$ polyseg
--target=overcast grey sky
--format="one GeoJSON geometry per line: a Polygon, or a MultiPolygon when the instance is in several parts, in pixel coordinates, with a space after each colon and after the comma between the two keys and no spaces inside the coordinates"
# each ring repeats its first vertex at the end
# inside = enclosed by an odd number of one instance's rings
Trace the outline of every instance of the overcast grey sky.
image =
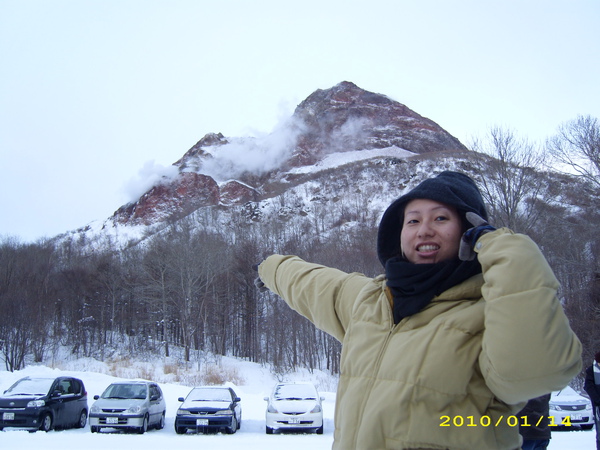
{"type": "Polygon", "coordinates": [[[600,1],[596,0],[418,0],[300,0],[0,0],[0,234],[30,241],[77,228],[93,221],[106,219],[132,196],[147,177],[176,161],[207,132],[220,132],[229,137],[269,132],[315,89],[326,89],[345,80],[398,101],[434,121],[465,143],[496,125],[506,126],[528,139],[541,142],[561,124],[583,113],[600,118],[600,1]]]}

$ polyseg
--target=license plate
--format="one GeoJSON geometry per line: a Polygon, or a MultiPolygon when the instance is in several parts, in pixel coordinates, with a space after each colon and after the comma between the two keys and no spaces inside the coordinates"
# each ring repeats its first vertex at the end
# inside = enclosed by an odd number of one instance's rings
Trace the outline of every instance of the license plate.
{"type": "Polygon", "coordinates": [[[290,418],[288,422],[290,423],[288,424],[299,424],[300,422],[301,421],[297,418],[290,418]]]}
{"type": "Polygon", "coordinates": [[[581,420],[582,418],[582,414],[571,414],[570,416],[571,420],[581,420]]]}
{"type": "Polygon", "coordinates": [[[109,424],[118,424],[118,417],[107,417],[106,419],[106,423],[109,424]]]}
{"type": "Polygon", "coordinates": [[[208,426],[209,424],[209,420],[207,419],[197,419],[196,421],[196,425],[199,426],[208,426]]]}
{"type": "Polygon", "coordinates": [[[7,412],[3,413],[3,420],[6,421],[10,421],[14,420],[14,413],[10,413],[7,412]]]}

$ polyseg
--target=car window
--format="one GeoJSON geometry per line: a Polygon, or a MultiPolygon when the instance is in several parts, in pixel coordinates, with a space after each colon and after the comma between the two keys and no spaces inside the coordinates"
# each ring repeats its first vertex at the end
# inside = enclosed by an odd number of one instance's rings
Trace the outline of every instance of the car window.
{"type": "Polygon", "coordinates": [[[312,385],[292,384],[282,384],[275,387],[274,398],[277,400],[313,400],[317,398],[317,394],[316,390],[312,385]]]}
{"type": "Polygon", "coordinates": [[[159,387],[155,385],[151,385],[150,388],[150,395],[151,397],[155,397],[159,399],[162,397],[162,393],[159,387]]]}
{"type": "Polygon", "coordinates": [[[141,399],[146,399],[148,395],[148,389],[146,385],[138,385],[133,387],[132,392],[133,390],[133,397],[131,398],[143,400],[141,399]]]}
{"type": "Polygon", "coordinates": [[[115,384],[111,384],[104,392],[101,397],[108,399],[145,399],[147,395],[147,390],[146,385],[117,383],[115,384]]]}
{"type": "Polygon", "coordinates": [[[569,386],[567,386],[560,391],[560,395],[572,396],[576,396],[578,395],[576,391],[569,386]]]}
{"type": "Polygon", "coordinates": [[[58,390],[61,394],[62,395],[71,395],[75,394],[75,392],[73,384],[71,379],[62,379],[57,385],[56,390],[58,390]]]}
{"type": "Polygon", "coordinates": [[[208,388],[194,388],[188,396],[188,400],[195,401],[219,401],[232,402],[232,397],[230,392],[228,389],[208,388]]]}
{"type": "Polygon", "coordinates": [[[82,388],[82,384],[79,380],[75,379],[71,379],[71,384],[73,393],[76,394],[81,394],[83,390],[82,388]]]}
{"type": "Polygon", "coordinates": [[[54,382],[54,379],[49,379],[25,378],[18,381],[12,386],[8,389],[5,395],[47,395],[54,382]]]}

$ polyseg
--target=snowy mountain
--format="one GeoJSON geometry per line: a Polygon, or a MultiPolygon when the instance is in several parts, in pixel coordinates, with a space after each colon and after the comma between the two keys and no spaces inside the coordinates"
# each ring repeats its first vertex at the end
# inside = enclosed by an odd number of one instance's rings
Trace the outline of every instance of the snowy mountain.
{"type": "Polygon", "coordinates": [[[238,205],[272,198],[280,193],[282,182],[288,189],[303,183],[308,174],[377,158],[404,158],[416,155],[466,151],[465,146],[434,122],[421,116],[404,105],[385,96],[366,91],[349,82],[343,82],[327,90],[318,90],[298,105],[293,115],[270,134],[256,138],[230,138],[218,133],[207,134],[173,164],[178,173],[170,179],[166,177],[134,202],[120,207],[111,220],[116,224],[133,225],[150,225],[175,217],[185,216],[202,207],[238,205]]]}

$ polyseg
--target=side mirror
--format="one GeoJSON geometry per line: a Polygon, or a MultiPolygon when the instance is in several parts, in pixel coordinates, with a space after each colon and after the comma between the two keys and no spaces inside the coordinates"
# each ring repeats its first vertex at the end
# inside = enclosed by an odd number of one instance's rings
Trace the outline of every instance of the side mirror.
{"type": "Polygon", "coordinates": [[[94,395],[93,399],[94,397],[94,400],[98,400],[100,398],[99,395],[94,395]]]}
{"type": "Polygon", "coordinates": [[[264,397],[264,401],[269,401],[269,397],[264,397]]]}
{"type": "Polygon", "coordinates": [[[158,395],[155,395],[151,396],[150,400],[153,401],[155,401],[159,399],[159,396],[158,395]]]}
{"type": "Polygon", "coordinates": [[[320,397],[320,400],[323,401],[326,399],[324,397],[320,397]]]}
{"type": "Polygon", "coordinates": [[[178,400],[180,402],[184,402],[184,398],[183,397],[179,397],[178,400]]]}
{"type": "Polygon", "coordinates": [[[234,402],[240,402],[241,400],[241,398],[239,397],[235,397],[234,400],[234,402]]]}
{"type": "Polygon", "coordinates": [[[52,398],[56,398],[61,396],[61,392],[58,390],[56,390],[52,392],[51,396],[52,398]]]}

